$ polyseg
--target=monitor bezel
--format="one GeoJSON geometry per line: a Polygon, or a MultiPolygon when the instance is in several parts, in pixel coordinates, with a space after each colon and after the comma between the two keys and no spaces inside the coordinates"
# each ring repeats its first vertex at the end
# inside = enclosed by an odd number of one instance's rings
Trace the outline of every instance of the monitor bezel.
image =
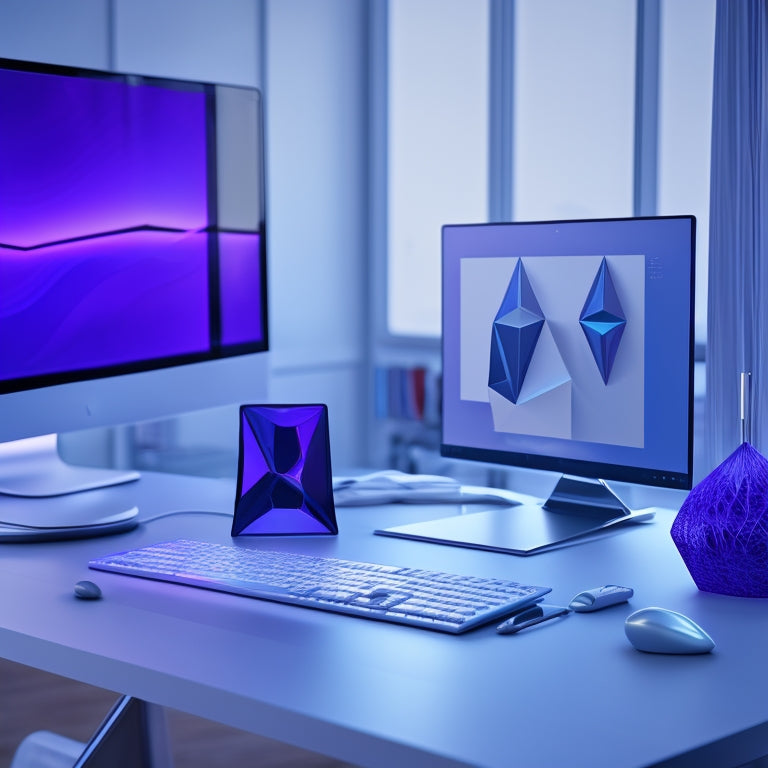
{"type": "MultiPolygon", "coordinates": [[[[540,225],[553,226],[561,224],[617,223],[622,221],[689,220],[691,227],[689,291],[688,375],[687,420],[688,421],[686,472],[670,471],[660,467],[641,467],[605,462],[597,462],[547,455],[465,446],[444,442],[444,430],[446,403],[444,378],[442,386],[443,395],[441,405],[441,441],[440,452],[443,457],[483,462],[512,467],[557,472],[568,475],[686,490],[692,488],[693,478],[694,351],[695,347],[694,326],[696,220],[694,215],[673,215],[669,216],[643,216],[604,218],[565,219],[457,224],[443,225],[441,242],[444,243],[446,229],[457,227],[468,228],[532,226],[540,225]]],[[[444,249],[441,255],[442,275],[441,296],[445,297],[444,249]]],[[[446,338],[443,332],[441,339],[441,352],[444,372],[446,338]]],[[[444,299],[441,316],[444,329],[447,307],[444,299]]]]}

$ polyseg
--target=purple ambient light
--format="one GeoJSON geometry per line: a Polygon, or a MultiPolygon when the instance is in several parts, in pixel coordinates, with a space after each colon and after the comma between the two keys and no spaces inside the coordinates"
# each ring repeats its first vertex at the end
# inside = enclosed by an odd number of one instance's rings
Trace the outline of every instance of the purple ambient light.
{"type": "Polygon", "coordinates": [[[45,247],[28,252],[0,249],[0,326],[1,332],[0,379],[93,368],[186,353],[206,352],[209,345],[207,235],[148,231],[139,231],[45,247]]]}
{"type": "Polygon", "coordinates": [[[671,528],[672,538],[698,588],[706,592],[746,597],[768,597],[768,460],[747,442],[743,442],[728,458],[692,489],[682,506],[671,528]]]}
{"type": "Polygon", "coordinates": [[[95,78],[79,78],[40,73],[0,70],[1,111],[14,118],[0,120],[0,244],[27,247],[142,226],[197,230],[208,225],[207,210],[205,95],[204,91],[183,91],[95,78]]]}
{"type": "MultiPolygon", "coordinates": [[[[230,142],[224,151],[217,143],[217,105],[225,87],[58,69],[30,71],[0,66],[0,275],[0,392],[258,351],[266,347],[263,223],[256,198],[247,224],[220,228],[219,198],[232,199],[232,189],[260,187],[256,165],[238,164],[240,150],[230,142]],[[219,164],[237,170],[220,174],[219,164]]],[[[242,116],[229,112],[230,122],[242,116]]]]}
{"type": "Polygon", "coordinates": [[[277,535],[338,534],[333,496],[327,409],[326,405],[243,405],[240,409],[240,444],[236,501],[231,535],[277,535]]]}
{"type": "Polygon", "coordinates": [[[219,237],[219,270],[221,301],[221,341],[224,346],[250,342],[263,337],[260,307],[261,285],[260,235],[248,233],[220,232],[219,237]]]}

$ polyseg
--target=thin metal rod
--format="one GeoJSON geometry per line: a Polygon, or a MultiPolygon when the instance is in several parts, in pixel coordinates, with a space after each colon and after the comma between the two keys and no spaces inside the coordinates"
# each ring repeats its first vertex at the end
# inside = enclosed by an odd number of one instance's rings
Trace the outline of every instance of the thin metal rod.
{"type": "Polygon", "coordinates": [[[741,372],[740,389],[740,413],[741,441],[742,443],[751,441],[751,421],[750,417],[751,405],[751,373],[747,372],[741,372]]]}

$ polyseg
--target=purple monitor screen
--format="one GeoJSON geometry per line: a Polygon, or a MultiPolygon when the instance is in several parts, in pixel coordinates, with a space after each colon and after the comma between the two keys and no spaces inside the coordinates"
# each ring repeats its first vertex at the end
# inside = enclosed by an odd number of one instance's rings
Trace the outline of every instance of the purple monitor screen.
{"type": "Polygon", "coordinates": [[[264,219],[263,138],[260,96],[256,89],[118,75],[0,59],[0,393],[259,351],[267,348],[264,219]]]}
{"type": "Polygon", "coordinates": [[[692,410],[694,217],[666,217],[445,226],[443,237],[443,454],[589,477],[690,489],[692,473],[692,410]]]}

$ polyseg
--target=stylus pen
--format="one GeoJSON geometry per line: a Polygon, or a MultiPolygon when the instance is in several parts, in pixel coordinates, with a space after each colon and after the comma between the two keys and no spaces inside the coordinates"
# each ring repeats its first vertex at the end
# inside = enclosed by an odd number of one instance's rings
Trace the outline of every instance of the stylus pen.
{"type": "Polygon", "coordinates": [[[555,605],[538,604],[515,615],[509,618],[496,627],[496,631],[501,634],[512,634],[520,631],[524,629],[554,618],[566,615],[571,612],[569,608],[555,605]]]}

